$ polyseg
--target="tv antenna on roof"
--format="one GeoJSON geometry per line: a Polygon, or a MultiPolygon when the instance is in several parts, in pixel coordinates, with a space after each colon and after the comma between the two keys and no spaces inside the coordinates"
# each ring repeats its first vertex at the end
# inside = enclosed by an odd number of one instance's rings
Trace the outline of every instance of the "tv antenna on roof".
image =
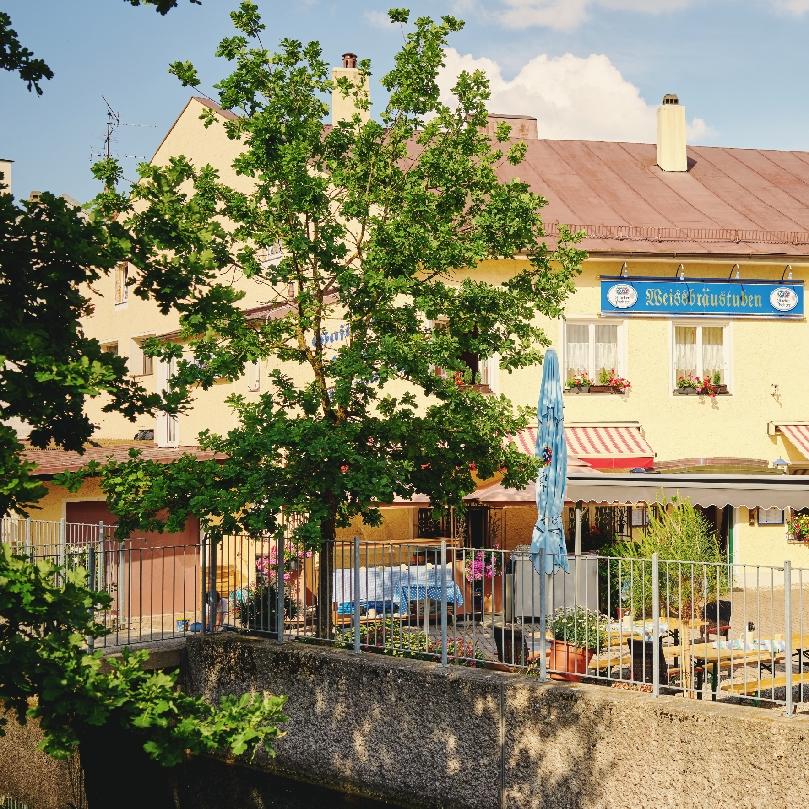
{"type": "MultiPolygon", "coordinates": [[[[97,160],[103,158],[108,159],[112,157],[112,145],[115,140],[115,134],[118,128],[122,126],[155,128],[155,124],[134,124],[121,121],[120,113],[114,109],[106,97],[102,95],[101,97],[105,104],[107,109],[107,118],[102,150],[95,149],[91,150],[91,160],[97,160]]],[[[118,154],[116,157],[136,159],[144,159],[144,155],[130,154],[118,154]]]]}

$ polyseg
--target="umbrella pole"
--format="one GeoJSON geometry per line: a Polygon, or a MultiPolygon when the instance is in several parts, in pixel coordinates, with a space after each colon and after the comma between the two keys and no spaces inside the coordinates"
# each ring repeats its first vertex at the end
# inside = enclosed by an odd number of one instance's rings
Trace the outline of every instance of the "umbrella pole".
{"type": "Polygon", "coordinates": [[[581,555],[582,551],[582,529],[583,505],[582,501],[577,501],[575,508],[575,534],[574,555],[577,557],[581,555]]]}
{"type": "Polygon", "coordinates": [[[547,602],[547,574],[545,573],[544,548],[539,548],[539,555],[540,581],[540,642],[539,646],[540,660],[540,681],[545,682],[548,676],[547,669],[546,642],[547,602]]]}

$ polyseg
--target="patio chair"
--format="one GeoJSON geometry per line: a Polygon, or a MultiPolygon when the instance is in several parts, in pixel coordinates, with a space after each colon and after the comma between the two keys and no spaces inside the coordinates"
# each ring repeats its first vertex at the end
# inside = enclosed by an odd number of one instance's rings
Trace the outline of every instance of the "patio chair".
{"type": "MultiPolygon", "coordinates": [[[[632,638],[628,638],[626,642],[628,643],[631,659],[631,680],[638,683],[642,682],[649,683],[653,682],[653,666],[654,642],[632,638]]],[[[663,644],[663,639],[659,638],[659,684],[668,684],[670,680],[669,668],[664,657],[663,644]]],[[[679,673],[679,669],[672,669],[677,673],[679,673]]]]}
{"type": "Polygon", "coordinates": [[[704,641],[710,640],[712,636],[728,639],[731,622],[732,606],[730,600],[719,600],[705,604],[702,610],[702,617],[705,622],[701,629],[704,641]]]}

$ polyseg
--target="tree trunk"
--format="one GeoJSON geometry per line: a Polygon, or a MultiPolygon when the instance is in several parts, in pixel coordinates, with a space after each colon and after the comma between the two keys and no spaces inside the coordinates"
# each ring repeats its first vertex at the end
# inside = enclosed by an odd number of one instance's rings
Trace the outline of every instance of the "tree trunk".
{"type": "Polygon", "coordinates": [[[107,809],[112,806],[147,807],[151,809],[174,809],[169,779],[170,768],[163,767],[148,756],[143,749],[144,738],[136,733],[124,730],[113,723],[97,728],[87,728],[80,736],[80,756],[84,779],[84,786],[88,809],[107,809]]]}
{"type": "Polygon", "coordinates": [[[330,508],[328,516],[321,520],[321,542],[319,566],[318,585],[317,635],[321,638],[331,638],[332,624],[333,580],[336,531],[336,516],[337,510],[336,503],[330,498],[329,503],[330,508]]]}

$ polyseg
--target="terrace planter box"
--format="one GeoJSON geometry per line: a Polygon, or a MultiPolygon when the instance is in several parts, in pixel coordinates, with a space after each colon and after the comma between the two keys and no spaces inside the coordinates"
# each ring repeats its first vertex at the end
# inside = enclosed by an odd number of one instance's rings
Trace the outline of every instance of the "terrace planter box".
{"type": "Polygon", "coordinates": [[[483,394],[488,394],[492,393],[491,387],[487,384],[476,383],[472,384],[461,383],[457,385],[460,389],[471,390],[483,394]]]}
{"type": "Polygon", "coordinates": [[[589,389],[589,393],[608,394],[623,394],[625,391],[614,387],[609,385],[591,385],[589,389]]]}
{"type": "Polygon", "coordinates": [[[673,391],[677,395],[697,395],[697,392],[695,388],[688,387],[686,388],[677,388],[673,391]]]}
{"type": "Polygon", "coordinates": [[[593,386],[579,386],[577,387],[572,387],[568,388],[566,392],[578,394],[583,393],[589,393],[593,388],[593,386]]]}

